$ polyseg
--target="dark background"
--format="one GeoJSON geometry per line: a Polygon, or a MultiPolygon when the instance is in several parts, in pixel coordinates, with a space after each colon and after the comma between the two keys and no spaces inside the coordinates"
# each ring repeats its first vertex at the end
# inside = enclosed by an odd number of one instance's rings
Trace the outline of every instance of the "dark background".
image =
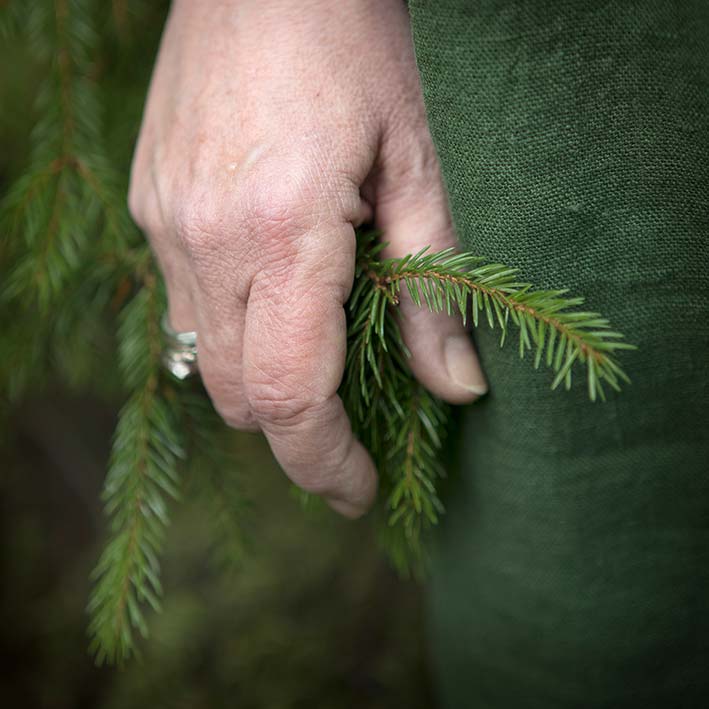
{"type": "Polygon", "coordinates": [[[142,645],[142,657],[121,669],[95,667],[87,649],[85,606],[89,590],[89,574],[97,557],[104,529],[99,497],[115,412],[109,405],[55,391],[23,403],[4,432],[0,489],[2,536],[0,603],[0,683],[7,706],[65,708],[198,707],[431,707],[423,647],[420,594],[415,584],[398,581],[383,562],[367,522],[348,523],[323,508],[303,511],[273,461],[263,440],[254,434],[236,434],[233,452],[253,504],[247,513],[252,545],[241,569],[227,573],[210,562],[211,529],[203,522],[211,510],[189,498],[174,506],[164,561],[165,600],[162,614],[151,617],[151,638],[142,645]]]}

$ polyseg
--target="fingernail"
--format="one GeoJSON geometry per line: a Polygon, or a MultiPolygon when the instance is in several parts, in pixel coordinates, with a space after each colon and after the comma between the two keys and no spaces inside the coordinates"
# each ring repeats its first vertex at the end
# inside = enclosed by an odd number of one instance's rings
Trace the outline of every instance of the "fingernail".
{"type": "Polygon", "coordinates": [[[488,386],[477,360],[472,351],[470,340],[465,336],[458,335],[447,338],[444,346],[445,360],[448,373],[450,377],[456,384],[470,392],[480,396],[488,392],[488,386]]]}

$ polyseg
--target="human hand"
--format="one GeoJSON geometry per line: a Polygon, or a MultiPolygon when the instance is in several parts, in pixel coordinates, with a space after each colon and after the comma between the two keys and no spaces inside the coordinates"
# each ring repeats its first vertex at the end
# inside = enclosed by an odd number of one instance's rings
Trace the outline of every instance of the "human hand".
{"type": "MultiPolygon", "coordinates": [[[[367,452],[354,437],[337,391],[344,370],[346,325],[344,306],[353,283],[356,226],[372,219],[389,242],[388,255],[402,256],[429,245],[436,251],[456,244],[437,159],[427,126],[406,11],[402,0],[309,0],[243,0],[204,2],[175,1],[165,30],[150,89],[132,170],[129,203],[133,218],[147,234],[165,277],[172,327],[197,331],[199,372],[217,410],[228,424],[239,429],[262,429],[284,471],[301,488],[324,496],[337,511],[354,518],[369,508],[376,492],[376,473],[367,452]]],[[[458,320],[420,310],[404,298],[402,332],[412,355],[410,363],[416,377],[435,394],[453,403],[470,402],[487,388],[469,339],[458,320]]]]}

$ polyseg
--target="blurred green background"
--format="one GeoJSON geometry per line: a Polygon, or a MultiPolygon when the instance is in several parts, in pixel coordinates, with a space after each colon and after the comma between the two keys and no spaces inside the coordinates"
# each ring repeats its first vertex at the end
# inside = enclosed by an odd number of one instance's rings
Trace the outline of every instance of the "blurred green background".
{"type": "MultiPolygon", "coordinates": [[[[205,521],[212,511],[187,491],[184,502],[173,505],[163,573],[165,598],[163,614],[151,617],[151,639],[143,645],[142,658],[121,669],[95,667],[87,651],[85,607],[89,590],[89,575],[104,539],[105,525],[99,498],[116,414],[121,402],[108,385],[100,392],[72,389],[66,382],[50,380],[11,404],[0,391],[0,524],[3,530],[0,557],[0,688],[6,706],[59,708],[206,707],[274,708],[432,707],[424,641],[420,586],[398,580],[382,560],[368,521],[346,522],[320,506],[304,513],[259,435],[237,434],[229,444],[252,506],[246,511],[251,546],[241,568],[224,574],[210,562],[211,534],[205,521]]],[[[166,10],[166,3],[106,2],[106,33],[96,65],[112,158],[123,174],[127,175],[141,107],[166,10]]],[[[18,40],[0,40],[0,198],[28,162],[30,129],[37,119],[34,96],[45,69],[18,40]]]]}
{"type": "Polygon", "coordinates": [[[236,434],[233,453],[253,503],[248,513],[252,547],[240,570],[224,573],[211,564],[211,528],[203,522],[211,509],[190,498],[173,506],[174,518],[168,537],[163,576],[165,591],[164,612],[151,618],[152,637],[143,646],[143,657],[121,669],[95,667],[87,652],[85,605],[89,589],[88,577],[98,553],[104,525],[99,497],[115,410],[92,399],[71,397],[56,391],[23,403],[5,432],[0,500],[2,525],[0,681],[6,706],[63,708],[202,707],[285,707],[431,707],[422,637],[419,588],[395,578],[381,558],[367,522],[350,523],[321,508],[304,513],[272,459],[262,438],[253,434],[236,434]]]}

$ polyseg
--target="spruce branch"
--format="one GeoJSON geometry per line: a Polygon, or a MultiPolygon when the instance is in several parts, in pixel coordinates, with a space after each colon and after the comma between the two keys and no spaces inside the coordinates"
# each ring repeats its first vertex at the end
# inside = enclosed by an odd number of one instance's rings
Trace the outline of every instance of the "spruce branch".
{"type": "Polygon", "coordinates": [[[623,336],[611,328],[609,321],[598,313],[578,310],[585,300],[579,297],[567,297],[567,290],[534,290],[531,284],[518,281],[518,270],[499,264],[486,264],[478,257],[450,249],[434,254],[427,249],[401,259],[379,259],[368,254],[368,276],[391,304],[397,304],[404,286],[417,306],[436,312],[459,313],[465,324],[470,307],[474,326],[484,317],[491,329],[498,325],[501,331],[501,347],[505,342],[511,322],[518,329],[518,347],[521,358],[528,351],[533,351],[535,369],[543,362],[554,371],[553,389],[563,382],[567,389],[571,386],[573,365],[577,362],[585,365],[590,400],[605,399],[604,383],[619,392],[621,382],[630,382],[615,358],[615,353],[635,347],[622,341],[623,336]]]}
{"type": "Polygon", "coordinates": [[[552,389],[562,382],[569,389],[574,366],[585,365],[589,399],[605,399],[604,383],[616,390],[628,379],[615,358],[615,352],[634,347],[622,341],[622,335],[612,329],[608,320],[595,313],[578,310],[584,299],[567,296],[565,290],[534,290],[530,284],[518,281],[518,270],[499,264],[484,264],[482,259],[450,249],[433,254],[426,249],[398,260],[379,257],[384,246],[374,231],[359,236],[355,284],[348,305],[348,350],[341,392],[356,434],[370,451],[380,473],[380,493],[386,504],[386,523],[381,534],[386,552],[400,572],[420,574],[426,565],[425,534],[437,522],[444,509],[437,492],[438,483],[444,472],[439,457],[450,409],[416,382],[407,362],[408,353],[397,322],[397,308],[405,288],[416,305],[435,312],[458,313],[465,325],[470,311],[475,328],[485,320],[490,328],[499,327],[503,346],[511,329],[516,328],[520,358],[531,350],[535,369],[543,363],[553,371],[552,389]]]}
{"type": "Polygon", "coordinates": [[[159,559],[168,522],[168,500],[179,498],[180,462],[185,456],[183,426],[174,404],[175,393],[162,379],[160,359],[162,348],[159,320],[163,308],[155,274],[150,269],[144,274],[142,286],[123,310],[118,334],[120,350],[120,367],[124,383],[132,393],[120,413],[103,495],[107,514],[111,517],[110,537],[93,574],[95,585],[89,602],[91,649],[98,662],[124,662],[135,650],[134,631],[146,637],[148,632],[143,608],[146,604],[159,611],[162,592],[159,559]]]}
{"type": "Polygon", "coordinates": [[[120,413],[103,495],[106,513],[111,519],[110,536],[93,574],[94,587],[88,604],[90,648],[98,663],[123,663],[137,651],[136,633],[145,638],[148,634],[146,607],[158,612],[162,594],[160,558],[169,521],[168,509],[170,501],[179,499],[184,473],[192,471],[190,480],[198,495],[208,498],[212,512],[210,519],[215,538],[214,556],[220,566],[235,568],[240,565],[246,544],[243,528],[245,505],[240,486],[229,473],[234,467],[227,449],[220,440],[225,428],[203,390],[194,388],[187,382],[179,382],[163,372],[161,358],[164,343],[160,323],[165,308],[162,289],[147,249],[130,252],[139,278],[138,291],[122,309],[118,334],[121,370],[124,386],[132,393],[120,413]]]}
{"type": "Polygon", "coordinates": [[[448,407],[415,381],[408,364],[408,351],[403,341],[396,316],[397,294],[373,277],[378,255],[383,247],[373,233],[360,235],[355,285],[348,304],[348,350],[345,372],[340,392],[353,425],[354,431],[370,452],[380,473],[380,496],[384,503],[383,546],[396,568],[403,574],[414,573],[420,576],[425,566],[425,532],[437,522],[443,507],[437,493],[437,483],[444,473],[438,457],[448,416],[448,407]]]}
{"type": "MultiPolygon", "coordinates": [[[[37,106],[40,117],[31,134],[32,152],[27,172],[14,182],[0,206],[0,228],[16,245],[12,260],[14,267],[4,280],[2,290],[3,300],[34,298],[41,310],[46,313],[85,261],[84,253],[91,244],[90,237],[103,234],[111,225],[101,226],[106,213],[96,190],[100,181],[88,179],[88,171],[96,172],[96,164],[107,164],[101,145],[101,105],[93,72],[98,36],[93,27],[94,4],[88,0],[57,0],[52,3],[33,3],[27,10],[23,29],[31,54],[48,69],[37,91],[37,106]]],[[[15,12],[13,3],[5,12],[15,12]]]]}
{"type": "Polygon", "coordinates": [[[113,452],[104,490],[106,512],[112,516],[111,535],[92,576],[95,583],[88,607],[91,617],[89,632],[92,637],[90,648],[99,664],[105,661],[123,663],[134,651],[134,630],[146,637],[148,633],[143,608],[145,603],[159,611],[162,592],[159,557],[162,549],[165,529],[169,523],[166,498],[179,498],[178,463],[185,453],[178,447],[179,427],[165,399],[152,387],[133,395],[122,409],[114,439],[113,452]]]}

